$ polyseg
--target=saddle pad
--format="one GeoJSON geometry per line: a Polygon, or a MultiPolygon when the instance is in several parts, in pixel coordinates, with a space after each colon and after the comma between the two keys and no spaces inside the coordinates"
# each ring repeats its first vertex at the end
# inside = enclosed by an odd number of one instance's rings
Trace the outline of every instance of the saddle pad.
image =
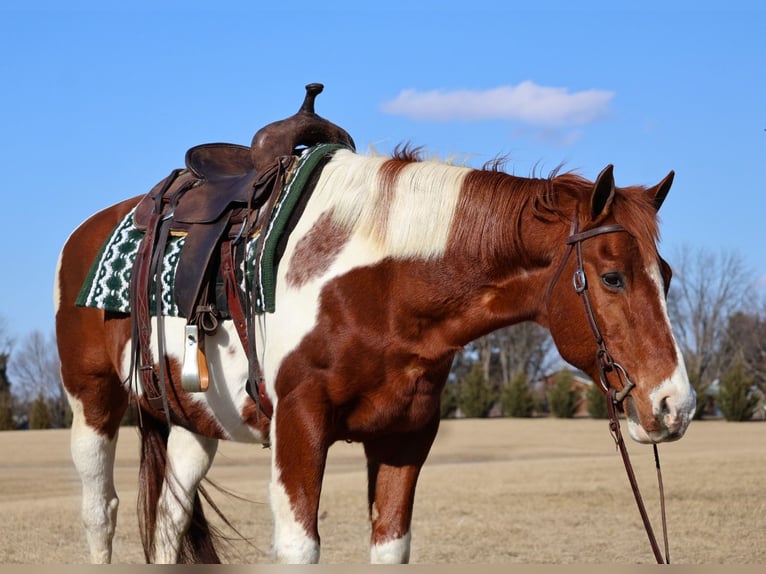
{"type": "MultiPolygon", "coordinates": [[[[249,240],[246,280],[252,283],[254,277],[258,277],[255,306],[256,313],[275,312],[276,269],[278,262],[276,255],[277,244],[311,174],[322,159],[343,146],[334,144],[319,144],[304,151],[281,191],[264,232],[263,246],[260,258],[256,257],[257,234],[249,240]]],[[[130,285],[133,266],[143,233],[135,228],[132,210],[114,229],[104,242],[81,289],[75,304],[82,307],[92,307],[112,312],[130,313],[130,285]]],[[[173,234],[168,240],[162,266],[161,285],[162,298],[161,311],[164,316],[180,316],[173,294],[176,267],[182,252],[185,236],[173,234]]],[[[150,313],[156,316],[155,286],[151,285],[150,313]]]]}
{"type": "MultiPolygon", "coordinates": [[[[92,307],[108,311],[130,313],[130,285],[134,261],[142,238],[144,234],[135,227],[133,220],[134,210],[131,210],[114,229],[104,243],[81,289],[75,304],[82,307],[92,307]]],[[[178,309],[172,296],[175,276],[175,269],[183,247],[185,237],[173,235],[168,240],[162,266],[162,314],[168,316],[179,316],[178,309]]],[[[152,315],[156,315],[155,289],[153,284],[151,289],[150,310],[152,315]]]]}
{"type": "Polygon", "coordinates": [[[277,256],[277,245],[288,224],[290,218],[312,173],[325,157],[340,149],[350,149],[346,145],[324,143],[305,149],[295,167],[284,185],[282,193],[276,202],[264,231],[264,243],[258,267],[258,281],[256,285],[256,295],[255,308],[257,312],[275,312],[276,271],[279,262],[277,256]]]}

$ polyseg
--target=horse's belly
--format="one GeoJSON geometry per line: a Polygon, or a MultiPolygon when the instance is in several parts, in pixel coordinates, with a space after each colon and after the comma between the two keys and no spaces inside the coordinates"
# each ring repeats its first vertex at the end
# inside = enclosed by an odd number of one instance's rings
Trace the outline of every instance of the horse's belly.
{"type": "MultiPolygon", "coordinates": [[[[266,439],[254,425],[248,424],[250,419],[247,415],[252,400],[246,392],[246,383],[248,375],[248,362],[232,321],[221,322],[215,335],[205,337],[204,344],[210,379],[208,390],[200,392],[188,392],[181,389],[180,374],[184,359],[186,319],[173,317],[164,317],[164,351],[168,359],[172,384],[176,388],[185,416],[200,434],[216,435],[220,438],[243,442],[261,442],[266,439]]],[[[130,362],[130,341],[122,352],[121,367],[122,378],[129,384],[130,362]]],[[[156,319],[152,319],[152,353],[155,358],[159,356],[156,319]]],[[[136,392],[143,394],[140,383],[136,392]]]]}

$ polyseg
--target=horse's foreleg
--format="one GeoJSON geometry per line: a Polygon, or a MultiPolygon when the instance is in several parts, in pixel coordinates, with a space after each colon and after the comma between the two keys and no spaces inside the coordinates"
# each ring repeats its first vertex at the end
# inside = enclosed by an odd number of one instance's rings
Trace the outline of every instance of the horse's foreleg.
{"type": "Polygon", "coordinates": [[[325,427],[322,415],[305,408],[293,408],[294,402],[287,400],[280,401],[271,424],[272,466],[270,497],[274,521],[273,552],[275,560],[282,563],[318,563],[320,554],[320,541],[317,524],[319,500],[328,447],[324,437],[325,427]]]}
{"type": "Polygon", "coordinates": [[[438,419],[420,432],[397,435],[364,443],[368,464],[368,494],[369,510],[372,529],[370,559],[372,563],[408,563],[410,558],[411,524],[416,486],[420,471],[425,461],[438,429],[438,419]]]}
{"type": "Polygon", "coordinates": [[[112,554],[112,542],[115,531],[119,502],[114,484],[114,470],[115,454],[118,435],[117,431],[111,436],[92,427],[86,421],[82,405],[79,400],[70,396],[69,400],[73,413],[70,443],[72,458],[81,480],[82,488],[81,516],[87,539],[92,563],[110,563],[112,554]]]}
{"type": "Polygon", "coordinates": [[[181,542],[189,527],[198,486],[209,470],[217,450],[218,440],[197,435],[179,426],[172,426],[168,437],[166,474],[157,509],[157,519],[154,540],[154,563],[176,563],[179,558],[181,542]]]}

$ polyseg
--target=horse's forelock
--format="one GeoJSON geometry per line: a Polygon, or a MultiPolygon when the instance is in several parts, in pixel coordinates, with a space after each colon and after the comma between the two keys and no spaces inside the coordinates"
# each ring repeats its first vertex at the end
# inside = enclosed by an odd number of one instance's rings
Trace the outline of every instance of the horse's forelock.
{"type": "Polygon", "coordinates": [[[655,260],[659,257],[657,245],[660,238],[658,216],[652,198],[646,193],[646,188],[639,186],[633,186],[624,188],[618,188],[616,197],[613,206],[614,214],[616,221],[628,230],[638,243],[640,251],[647,260],[655,260]]]}

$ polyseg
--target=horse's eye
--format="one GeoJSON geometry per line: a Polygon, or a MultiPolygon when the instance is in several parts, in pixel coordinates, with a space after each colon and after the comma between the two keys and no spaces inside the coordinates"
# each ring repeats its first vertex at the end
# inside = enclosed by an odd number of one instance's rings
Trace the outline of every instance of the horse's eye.
{"type": "Polygon", "coordinates": [[[601,279],[604,286],[611,290],[621,290],[625,288],[625,281],[624,277],[621,272],[616,271],[612,271],[614,272],[609,272],[602,275],[601,279]]]}

